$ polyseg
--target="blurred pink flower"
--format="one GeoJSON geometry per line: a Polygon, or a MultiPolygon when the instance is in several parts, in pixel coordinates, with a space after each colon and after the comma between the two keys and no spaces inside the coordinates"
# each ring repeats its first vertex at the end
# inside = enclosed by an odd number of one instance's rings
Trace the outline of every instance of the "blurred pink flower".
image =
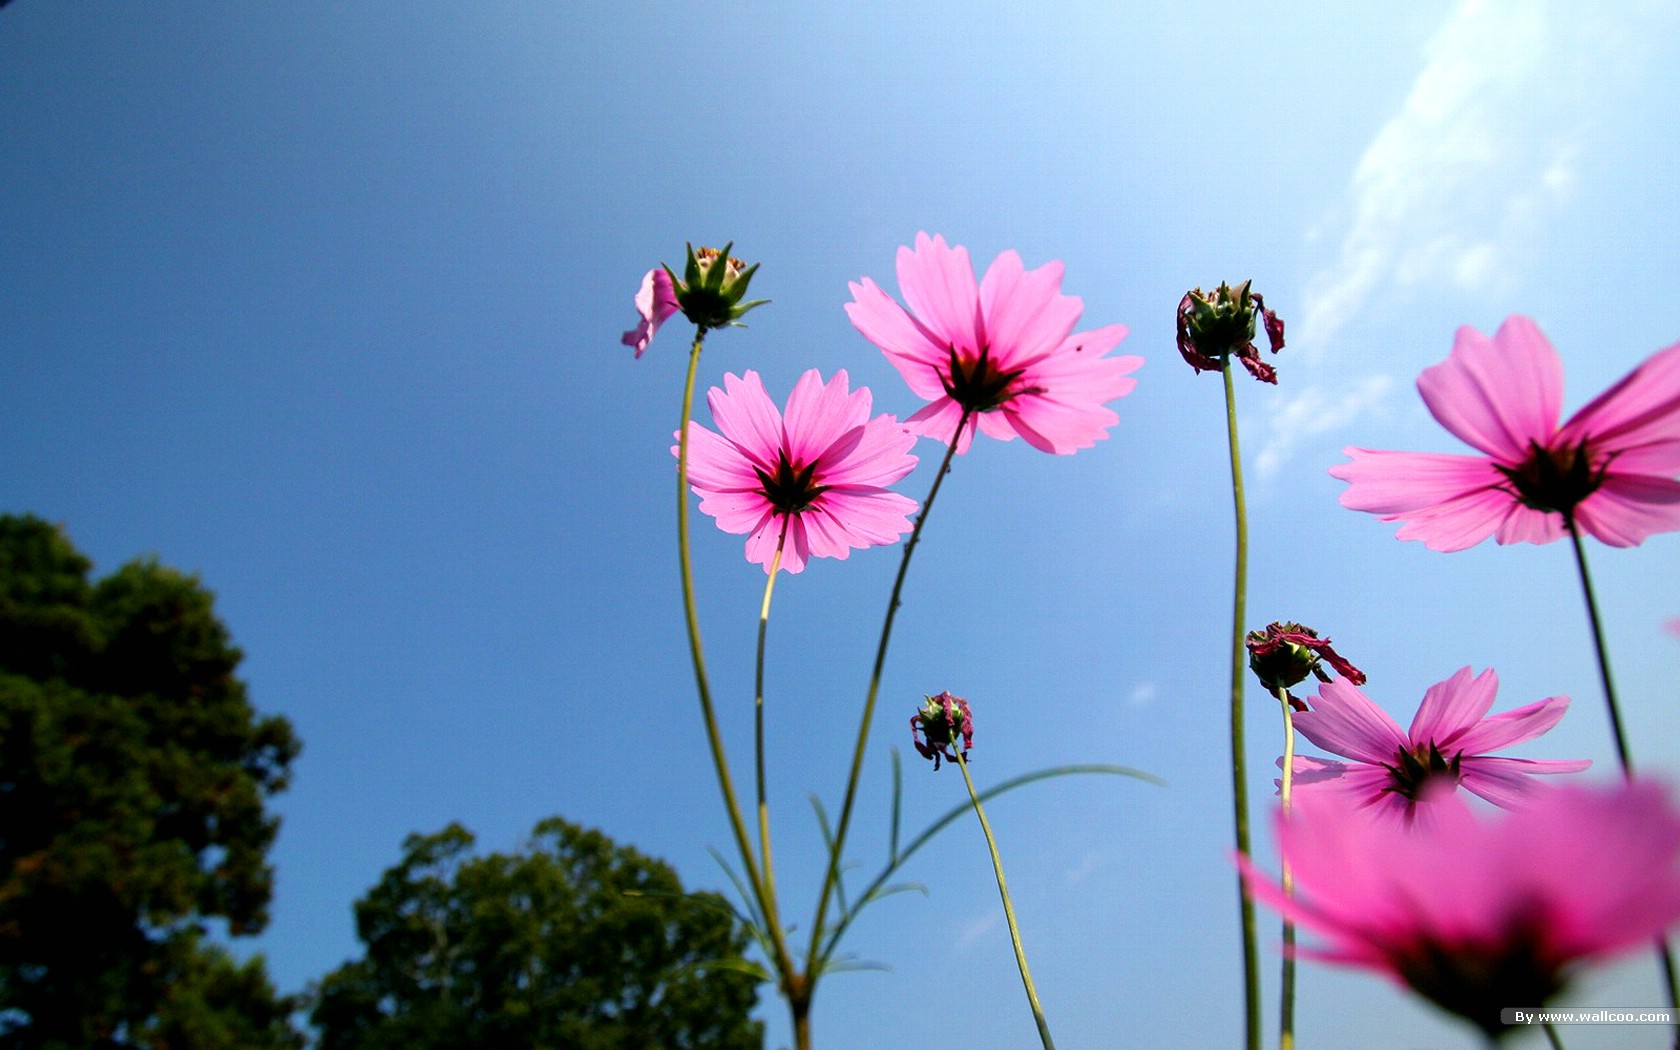
{"type": "Polygon", "coordinates": [[[814,368],[801,375],[782,413],[771,401],[757,373],[749,370],[743,379],[727,373],[723,390],[712,388],[707,399],[721,435],[690,422],[689,479],[701,507],[726,533],[747,534],[746,557],[769,571],[786,527],[781,567],[790,573],[800,573],[809,557],[847,558],[851,549],[891,543],[909,531],[916,501],[886,488],[911,472],[918,460],[910,451],[916,438],[890,415],[870,416],[872,397],[867,387],[849,392],[847,372],[840,370],[826,385],[814,368]]]}
{"type": "Polygon", "coordinates": [[[1474,676],[1468,666],[1428,689],[1407,732],[1346,678],[1322,683],[1310,710],[1294,714],[1294,727],[1318,747],[1354,761],[1344,762],[1296,756],[1294,785],[1298,793],[1337,793],[1350,807],[1371,808],[1412,821],[1430,788],[1463,788],[1497,805],[1509,808],[1528,802],[1538,785],[1531,776],[1575,772],[1588,768],[1591,760],[1539,760],[1492,756],[1487,753],[1536,738],[1554,727],[1568,709],[1568,697],[1552,697],[1488,718],[1499,684],[1492,668],[1474,676]]]}
{"type": "Polygon", "coordinates": [[[634,300],[639,319],[637,326],[623,333],[620,342],[635,349],[635,357],[639,358],[662,323],[679,308],[671,276],[663,267],[657,267],[647,272],[634,300]]]}
{"type": "Polygon", "coordinates": [[[1543,793],[1522,809],[1479,821],[1457,797],[1438,802],[1436,820],[1410,827],[1344,808],[1334,797],[1301,795],[1287,818],[1278,812],[1275,823],[1280,858],[1293,872],[1295,895],[1288,895],[1244,857],[1237,860],[1255,898],[1324,939],[1323,947],[1302,949],[1302,955],[1382,973],[1496,1036],[1502,1031],[1501,1008],[1541,1005],[1563,987],[1578,965],[1648,946],[1680,917],[1680,814],[1658,784],[1621,782],[1604,787],[1562,787],[1543,793]]]}
{"type": "Polygon", "coordinates": [[[931,402],[904,422],[914,432],[944,442],[951,441],[966,409],[970,414],[957,443],[957,452],[966,452],[976,428],[1004,441],[1019,436],[1041,451],[1066,454],[1094,445],[1119,419],[1104,403],[1129,393],[1137,383],[1126,375],[1143,364],[1138,356],[1105,357],[1128,333],[1122,324],[1073,334],[1083,309],[1081,299],[1060,294],[1063,265],[1057,260],[1027,272],[1018,253],[1009,249],[996,258],[977,287],[966,247],[948,247],[942,237],[918,233],[914,249],[900,247],[897,257],[898,281],[908,312],[867,277],[849,285],[854,300],[845,307],[854,326],[885,353],[917,395],[931,402]]]}
{"type": "Polygon", "coordinates": [[[1494,535],[1499,543],[1549,543],[1563,535],[1566,515],[1581,529],[1614,546],[1635,546],[1654,533],[1680,528],[1680,343],[1658,352],[1559,426],[1563,386],[1562,363],[1541,330],[1527,317],[1508,317],[1491,340],[1469,326],[1459,328],[1450,358],[1420,374],[1417,389],[1438,423],[1486,456],[1344,449],[1353,461],[1330,469],[1331,474],[1351,484],[1339,499],[1347,507],[1380,515],[1384,521],[1405,521],[1398,538],[1422,540],[1433,551],[1462,551],[1494,535]]]}

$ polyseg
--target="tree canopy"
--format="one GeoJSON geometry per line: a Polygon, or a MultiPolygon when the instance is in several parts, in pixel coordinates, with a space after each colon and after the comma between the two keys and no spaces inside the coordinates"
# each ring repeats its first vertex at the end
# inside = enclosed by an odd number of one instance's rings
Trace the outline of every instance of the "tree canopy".
{"type": "Polygon", "coordinates": [[[31,516],[0,516],[0,1047],[167,1046],[172,1048],[283,1047],[298,1045],[286,1018],[292,1006],[274,992],[259,958],[242,964],[205,939],[206,920],[222,920],[231,935],[258,933],[267,922],[273,872],[265,859],[279,826],[264,804],[284,787],[299,745],[286,719],[256,714],[235,672],[242,656],[213,610],[213,597],[196,579],[143,557],[94,583],[90,564],[59,528],[31,516]]]}
{"type": "Polygon", "coordinates": [[[538,823],[528,843],[515,854],[472,855],[474,837],[459,825],[405,840],[402,858],[355,907],[357,930],[366,954],[328,975],[317,990],[312,1019],[319,1031],[319,1050],[419,1050],[478,1047],[570,1050],[760,1050],[763,1025],[750,1019],[758,981],[742,963],[747,937],[721,897],[708,893],[686,894],[670,866],[557,817],[538,823]]]}

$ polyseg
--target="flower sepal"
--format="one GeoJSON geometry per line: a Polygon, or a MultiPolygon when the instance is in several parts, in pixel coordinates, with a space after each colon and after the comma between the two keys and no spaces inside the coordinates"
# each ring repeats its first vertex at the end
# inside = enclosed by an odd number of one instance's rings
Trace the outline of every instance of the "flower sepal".
{"type": "Polygon", "coordinates": [[[671,280],[676,301],[684,316],[702,330],[741,325],[740,318],[751,310],[768,302],[764,299],[742,302],[759,264],[748,265],[728,254],[732,247],[731,241],[721,250],[704,247],[695,250],[692,244],[687,244],[684,272],[681,278],[668,266],[663,267],[671,280]]]}

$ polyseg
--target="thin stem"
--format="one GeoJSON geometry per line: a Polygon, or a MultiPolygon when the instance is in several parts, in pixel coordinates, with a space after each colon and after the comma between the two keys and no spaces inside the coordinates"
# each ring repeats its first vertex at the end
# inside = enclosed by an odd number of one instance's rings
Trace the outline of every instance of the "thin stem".
{"type": "Polygon", "coordinates": [[[1609,718],[1620,764],[1625,777],[1631,778],[1634,771],[1614,689],[1601,621],[1588,570],[1582,541],[1572,515],[1565,514],[1564,518],[1566,529],[1571,539],[1593,635],[1599,670],[1607,704],[1609,718]]]}
{"type": "Polygon", "coordinates": [[[688,466],[689,424],[698,365],[706,329],[698,328],[692,347],[685,382],[678,443],[678,496],[677,519],[681,584],[685,617],[702,716],[718,782],[750,889],[769,929],[765,930],[773,946],[773,962],[781,978],[785,994],[791,995],[804,984],[786,947],[786,940],[752,849],[747,827],[737,799],[710,690],[700,633],[693,581],[688,524],[688,466]]]}
{"type": "MultiPolygon", "coordinates": [[[[1295,952],[1296,926],[1290,919],[1284,919],[1282,926],[1282,958],[1281,965],[1279,1050],[1291,1050],[1294,1046],[1294,1019],[1296,968],[1295,952]]],[[[1280,802],[1286,820],[1291,811],[1295,731],[1293,725],[1293,711],[1286,686],[1276,686],[1274,691],[1281,705],[1284,727],[1284,751],[1280,787],[1280,802]]],[[[1293,896],[1293,880],[1292,867],[1285,857],[1281,863],[1281,885],[1286,896],[1293,896]]]]}
{"type": "Polygon", "coordinates": [[[958,444],[972,413],[965,408],[905,547],[889,599],[865,700],[848,780],[827,869],[812,927],[807,973],[819,974],[828,954],[822,950],[827,909],[838,882],[842,856],[852,814],[873,715],[897,609],[910,562],[919,540],[929,513],[950,466],[958,444]]]}
{"type": "MultiPolygon", "coordinates": [[[[1243,684],[1246,667],[1245,622],[1247,555],[1246,508],[1242,478],[1232,370],[1228,361],[1223,369],[1236,536],[1233,594],[1232,661],[1230,696],[1230,728],[1232,763],[1233,809],[1236,843],[1239,855],[1246,860],[1251,855],[1244,736],[1243,684]]],[[[1260,1049],[1260,976],[1253,902],[1240,875],[1237,879],[1244,973],[1246,1046],[1251,1050],[1260,1049]]]]}
{"type": "Polygon", "coordinates": [[[1549,1043],[1553,1050],[1565,1050],[1564,1045],[1558,1033],[1552,1023],[1548,1022],[1543,1022],[1542,1027],[1546,1034],[1549,1043]]]}
{"type": "Polygon", "coordinates": [[[993,834],[970,775],[961,747],[953,747],[955,756],[988,846],[1003,906],[1018,967],[1044,1050],[1054,1050],[1054,1045],[1043,1010],[1034,985],[1019,931],[1016,917],[1008,890],[999,852],[993,834]]]}
{"type": "MultiPolygon", "coordinates": [[[[1601,680],[1605,695],[1609,720],[1624,778],[1632,780],[1633,766],[1613,683],[1602,624],[1586,560],[1583,541],[1573,515],[1565,513],[1564,523],[1571,540],[1593,637],[1601,680]]],[[[1673,953],[1665,939],[1658,938],[1655,945],[1671,1008],[1680,1013],[1680,973],[1677,969],[1673,953]]],[[[1672,1046],[1680,1050],[1680,1025],[1674,1029],[1672,1046]]]]}
{"type": "Polygon", "coordinates": [[[765,704],[764,671],[768,620],[773,592],[778,575],[790,519],[784,516],[777,547],[768,574],[759,617],[755,674],[755,746],[756,780],[761,863],[769,911],[776,912],[776,894],[770,832],[765,765],[765,704]]]}

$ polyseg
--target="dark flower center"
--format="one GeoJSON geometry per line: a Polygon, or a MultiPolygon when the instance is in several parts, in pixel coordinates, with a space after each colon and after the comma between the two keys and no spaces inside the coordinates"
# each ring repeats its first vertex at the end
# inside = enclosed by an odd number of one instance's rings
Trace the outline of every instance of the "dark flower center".
{"type": "Polygon", "coordinates": [[[814,482],[815,462],[796,469],[789,461],[786,454],[780,454],[773,475],[755,466],[754,471],[760,481],[763,494],[779,512],[786,514],[799,514],[829,487],[814,482]]]}
{"type": "Polygon", "coordinates": [[[990,357],[989,346],[982,347],[978,356],[971,359],[959,355],[952,345],[949,349],[949,377],[942,377],[942,384],[948,396],[965,409],[975,412],[990,411],[1018,395],[1032,391],[1013,388],[1025,369],[1006,371],[999,369],[990,357]]]}
{"type": "Polygon", "coordinates": [[[1409,750],[1398,750],[1393,764],[1386,764],[1390,774],[1390,782],[1384,790],[1398,794],[1414,802],[1419,800],[1425,787],[1434,780],[1455,786],[1461,778],[1460,763],[1462,752],[1454,752],[1450,760],[1443,755],[1433,740],[1426,744],[1419,744],[1409,750]]]}
{"type": "Polygon", "coordinates": [[[1565,981],[1562,969],[1546,946],[1542,923],[1532,919],[1515,923],[1497,944],[1445,944],[1426,940],[1397,953],[1396,967],[1405,982],[1425,998],[1481,1027],[1491,1037],[1497,1037],[1506,1027],[1501,1018],[1502,1009],[1518,1003],[1542,1005],[1560,991],[1565,981]]]}
{"type": "Polygon", "coordinates": [[[1608,461],[1595,470],[1586,441],[1550,450],[1531,440],[1529,456],[1517,467],[1497,466],[1509,482],[1513,493],[1523,504],[1535,510],[1568,515],[1601,485],[1608,467],[1608,461]]]}

